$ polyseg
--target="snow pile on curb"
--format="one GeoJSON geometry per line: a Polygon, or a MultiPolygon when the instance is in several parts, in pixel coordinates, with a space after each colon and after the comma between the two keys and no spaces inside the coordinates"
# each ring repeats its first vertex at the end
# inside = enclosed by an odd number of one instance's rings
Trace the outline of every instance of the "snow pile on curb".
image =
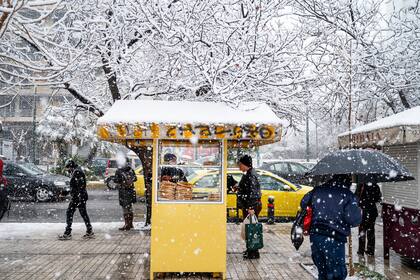
{"type": "MultiPolygon", "coordinates": [[[[65,223],[0,223],[0,239],[30,239],[34,238],[38,239],[55,237],[56,236],[63,233],[66,225],[65,223]]],[[[120,226],[121,228],[122,222],[117,222],[101,223],[92,223],[93,228],[95,233],[98,234],[102,233],[106,234],[117,231],[120,226]]],[[[86,228],[84,223],[74,223],[72,227],[73,231],[73,234],[77,235],[79,234],[81,235],[85,233],[86,228]]],[[[135,229],[145,230],[149,230],[151,226],[145,227],[143,222],[134,223],[135,229]]]]}

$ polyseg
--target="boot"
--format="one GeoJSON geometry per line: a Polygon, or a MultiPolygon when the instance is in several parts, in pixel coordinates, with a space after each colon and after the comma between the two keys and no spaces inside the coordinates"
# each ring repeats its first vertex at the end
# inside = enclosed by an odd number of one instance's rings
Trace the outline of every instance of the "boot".
{"type": "Polygon", "coordinates": [[[129,213],[131,214],[128,214],[128,226],[127,224],[128,229],[132,229],[134,228],[133,224],[133,220],[134,216],[133,213],[129,213]]]}
{"type": "Polygon", "coordinates": [[[128,219],[129,219],[128,216],[129,215],[131,214],[124,214],[124,223],[125,223],[123,227],[119,228],[119,230],[124,231],[129,230],[128,219]]]}
{"type": "Polygon", "coordinates": [[[62,235],[59,235],[58,238],[60,240],[69,240],[73,237],[72,236],[70,232],[66,232],[62,235]]]}

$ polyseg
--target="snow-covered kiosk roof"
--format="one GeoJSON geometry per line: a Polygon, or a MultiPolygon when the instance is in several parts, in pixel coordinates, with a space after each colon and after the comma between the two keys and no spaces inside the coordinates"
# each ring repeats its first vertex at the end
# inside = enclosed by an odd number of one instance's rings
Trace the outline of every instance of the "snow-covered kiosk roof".
{"type": "Polygon", "coordinates": [[[386,146],[419,142],[420,140],[420,106],[418,106],[378,120],[356,128],[353,130],[342,133],[338,136],[339,146],[343,148],[345,147],[349,147],[350,136],[353,147],[382,146],[386,146]]]}
{"type": "Polygon", "coordinates": [[[100,139],[115,142],[121,142],[125,140],[140,140],[163,139],[185,140],[190,138],[203,139],[209,139],[248,140],[255,142],[255,144],[279,141],[281,137],[282,122],[275,114],[268,105],[261,103],[243,103],[234,108],[224,103],[180,101],[133,100],[119,100],[106,112],[104,116],[98,119],[98,135],[100,139]]]}

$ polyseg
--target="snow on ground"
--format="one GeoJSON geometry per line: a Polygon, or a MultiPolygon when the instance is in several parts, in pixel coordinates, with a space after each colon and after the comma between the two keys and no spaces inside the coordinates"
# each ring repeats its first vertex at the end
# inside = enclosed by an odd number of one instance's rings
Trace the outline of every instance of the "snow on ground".
{"type": "MultiPolygon", "coordinates": [[[[66,225],[65,223],[0,223],[0,239],[11,239],[40,238],[49,238],[63,233],[66,225]]],[[[122,222],[111,222],[107,223],[92,223],[93,229],[96,234],[105,234],[106,238],[113,235],[109,233],[118,231],[118,228],[122,226],[122,222]]],[[[72,227],[73,232],[71,233],[74,235],[83,235],[86,230],[84,223],[74,223],[72,227]]],[[[137,229],[146,230],[151,228],[144,226],[144,222],[133,223],[136,230],[137,229]]]]}
{"type": "MultiPolygon", "coordinates": [[[[420,125],[420,106],[415,107],[396,114],[388,117],[383,118],[365,125],[358,127],[351,131],[352,134],[371,131],[386,128],[396,127],[399,126],[420,125]]],[[[338,136],[346,136],[351,132],[347,131],[338,136]]]]}
{"type": "MultiPolygon", "coordinates": [[[[310,265],[302,264],[302,267],[316,279],[318,279],[318,273],[317,269],[315,265],[310,265]]],[[[346,277],[346,280],[360,280],[365,279],[363,280],[367,280],[370,278],[360,278],[359,276],[355,275],[350,277],[351,276],[346,277]]]]}

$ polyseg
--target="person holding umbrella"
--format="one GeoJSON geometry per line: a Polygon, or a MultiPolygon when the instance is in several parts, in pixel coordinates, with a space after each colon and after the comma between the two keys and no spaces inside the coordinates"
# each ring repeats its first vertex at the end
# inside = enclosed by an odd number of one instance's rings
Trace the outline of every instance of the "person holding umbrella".
{"type": "MultiPolygon", "coordinates": [[[[332,184],[350,186],[351,182],[350,177],[359,183],[365,183],[366,189],[380,182],[390,182],[414,180],[414,178],[410,172],[395,159],[381,152],[375,150],[353,149],[334,151],[327,155],[318,162],[306,175],[310,179],[321,182],[328,181],[328,178],[334,178],[325,184],[327,186],[332,184]],[[337,177],[346,178],[338,180],[341,184],[337,184],[337,177]]],[[[341,221],[336,229],[332,231],[334,235],[338,232],[350,234],[349,225],[354,226],[361,222],[361,210],[355,203],[357,200],[356,196],[346,188],[345,195],[336,207],[327,206],[321,214],[316,210],[321,206],[332,197],[340,198],[334,193],[328,193],[326,197],[319,197],[318,190],[323,188],[315,188],[313,199],[306,198],[307,202],[303,201],[301,205],[306,207],[308,200],[313,201],[313,216],[311,230],[311,239],[319,239],[313,245],[313,249],[318,250],[321,256],[323,255],[322,251],[326,252],[324,256],[328,256],[332,253],[321,246],[323,241],[319,236],[312,237],[312,235],[319,235],[319,226],[315,226],[319,222],[319,218],[324,221],[330,220],[333,225],[335,220],[331,220],[331,215],[341,215],[341,221]],[[350,199],[351,203],[351,207],[343,208],[343,204],[350,199]],[[322,218],[322,213],[326,214],[322,218]],[[357,206],[358,211],[355,210],[357,206]]],[[[321,268],[320,276],[324,277],[325,273],[331,273],[331,270],[323,270],[324,267],[332,268],[331,259],[324,261],[324,264],[322,259],[316,261],[321,268]]],[[[344,258],[344,247],[340,244],[335,244],[338,245],[330,248],[336,251],[338,247],[340,259],[338,267],[343,268],[344,258]]],[[[352,258],[352,245],[351,238],[349,238],[349,258],[350,276],[354,275],[354,270],[352,258]]],[[[332,272],[339,272],[335,267],[332,272]]],[[[334,279],[345,279],[343,278],[331,278],[334,279]]]]}
{"type": "Polygon", "coordinates": [[[365,184],[367,183],[362,183],[357,186],[356,194],[359,199],[359,205],[362,210],[362,222],[359,227],[359,248],[357,252],[358,254],[363,256],[365,252],[370,256],[374,256],[375,250],[375,221],[378,216],[378,212],[376,204],[381,201],[382,195],[379,186],[375,183],[365,184]],[[366,237],[367,239],[367,249],[366,246],[366,237]]]}
{"type": "Polygon", "coordinates": [[[344,280],[347,275],[347,271],[345,257],[345,244],[352,228],[359,225],[362,219],[361,210],[358,205],[358,198],[350,191],[351,181],[351,176],[338,176],[334,176],[327,182],[317,187],[311,192],[305,195],[301,202],[301,209],[305,208],[310,204],[312,208],[312,220],[309,234],[311,244],[312,258],[318,270],[319,280],[329,279],[340,280],[344,280]]]}

